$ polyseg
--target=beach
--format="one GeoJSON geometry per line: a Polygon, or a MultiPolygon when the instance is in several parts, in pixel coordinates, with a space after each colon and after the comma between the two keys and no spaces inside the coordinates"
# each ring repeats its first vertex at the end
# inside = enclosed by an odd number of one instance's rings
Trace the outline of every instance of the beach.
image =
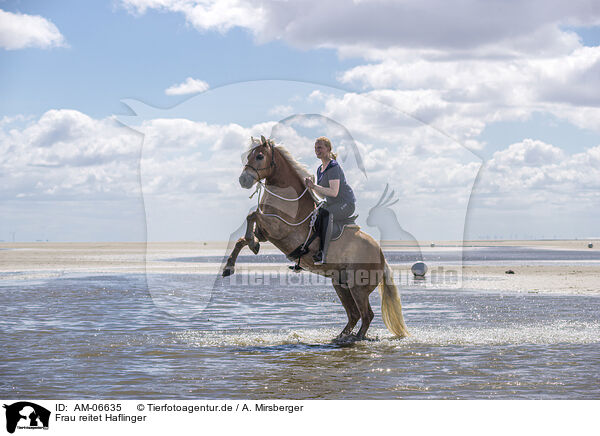
{"type": "MultiPolygon", "coordinates": [[[[129,274],[133,273],[180,274],[219,274],[222,261],[231,249],[226,242],[165,242],[65,243],[38,242],[34,243],[0,243],[0,280],[55,277],[71,274],[129,274]],[[211,257],[211,262],[198,262],[199,257],[211,257]]],[[[584,293],[589,294],[600,293],[600,261],[590,260],[571,262],[567,260],[526,262],[522,259],[510,260],[463,262],[460,269],[462,273],[462,289],[504,290],[518,292],[584,293]],[[510,270],[515,274],[506,274],[510,270]]],[[[458,253],[462,250],[497,247],[501,249],[516,247],[537,250],[571,251],[598,254],[600,250],[600,241],[576,240],[556,240],[552,241],[467,241],[463,243],[452,241],[429,241],[421,246],[424,258],[430,253],[445,252],[458,253]],[[588,249],[588,243],[592,243],[594,247],[588,249]]],[[[263,271],[286,273],[289,263],[280,257],[276,259],[256,262],[248,249],[244,247],[237,265],[238,270],[259,269],[263,271]]],[[[383,243],[385,253],[401,250],[409,253],[416,248],[400,242],[383,243]]],[[[259,255],[273,256],[280,254],[271,243],[262,243],[259,255]]],[[[393,269],[401,274],[409,275],[411,262],[393,264],[393,269]]],[[[453,259],[449,264],[455,267],[457,262],[453,259]]],[[[444,266],[443,261],[434,264],[444,266]]]]}

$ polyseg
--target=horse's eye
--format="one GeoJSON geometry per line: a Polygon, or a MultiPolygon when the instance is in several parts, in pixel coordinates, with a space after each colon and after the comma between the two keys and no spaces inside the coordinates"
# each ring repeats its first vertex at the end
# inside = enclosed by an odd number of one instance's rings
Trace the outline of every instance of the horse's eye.
{"type": "Polygon", "coordinates": [[[257,153],[256,160],[260,160],[264,159],[264,155],[261,153],[259,153],[258,155],[257,153]]]}

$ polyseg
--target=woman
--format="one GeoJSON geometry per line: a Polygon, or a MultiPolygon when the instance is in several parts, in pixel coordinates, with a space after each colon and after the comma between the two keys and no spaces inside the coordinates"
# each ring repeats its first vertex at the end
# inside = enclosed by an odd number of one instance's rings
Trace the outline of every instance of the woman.
{"type": "Polygon", "coordinates": [[[331,238],[332,225],[334,220],[342,220],[349,217],[354,213],[356,200],[353,191],[347,183],[343,170],[336,160],[336,154],[332,152],[331,141],[325,137],[318,137],[315,142],[315,153],[322,163],[317,170],[317,185],[309,178],[305,178],[306,185],[319,195],[326,197],[326,204],[319,209],[316,228],[319,229],[320,245],[319,252],[313,258],[315,265],[325,264],[328,245],[331,238]]]}

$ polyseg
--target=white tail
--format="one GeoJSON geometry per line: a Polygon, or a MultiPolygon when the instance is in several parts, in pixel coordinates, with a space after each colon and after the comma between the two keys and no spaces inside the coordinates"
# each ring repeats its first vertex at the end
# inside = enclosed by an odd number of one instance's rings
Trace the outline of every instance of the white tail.
{"type": "Polygon", "coordinates": [[[386,326],[392,333],[398,337],[404,337],[409,336],[408,330],[405,324],[402,312],[402,307],[400,297],[396,286],[393,281],[392,272],[386,261],[385,264],[383,279],[379,286],[381,297],[382,318],[386,326]]]}

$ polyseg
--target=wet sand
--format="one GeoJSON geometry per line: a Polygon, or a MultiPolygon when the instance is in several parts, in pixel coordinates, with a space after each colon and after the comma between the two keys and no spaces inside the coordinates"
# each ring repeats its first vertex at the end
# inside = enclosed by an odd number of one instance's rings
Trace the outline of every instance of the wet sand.
{"type": "MultiPolygon", "coordinates": [[[[25,278],[42,278],[74,273],[118,274],[123,273],[217,273],[219,269],[218,263],[206,264],[191,261],[173,262],[167,259],[180,258],[191,258],[210,255],[221,258],[228,248],[226,242],[174,242],[165,243],[0,243],[0,273],[4,273],[4,278],[14,279],[13,273],[25,278]]],[[[544,292],[578,294],[600,293],[600,263],[594,262],[584,265],[554,265],[550,263],[543,265],[523,265],[508,261],[502,264],[486,265],[467,265],[463,267],[462,288],[467,289],[502,290],[521,292],[544,292]],[[506,270],[513,270],[515,274],[506,274],[506,270]]],[[[532,247],[540,249],[581,250],[596,251],[600,249],[600,241],[574,240],[557,240],[553,241],[466,241],[463,247],[532,247]],[[594,248],[587,248],[590,242],[594,244],[594,248]]],[[[259,268],[263,271],[287,272],[287,264],[282,263],[262,264],[244,264],[240,262],[237,270],[250,270],[259,268]]],[[[460,248],[461,242],[436,241],[423,244],[423,255],[429,250],[449,250],[460,248]]],[[[386,251],[394,248],[409,250],[414,248],[399,242],[385,244],[386,251]]],[[[279,252],[270,244],[261,245],[261,253],[274,254],[279,252]]],[[[394,271],[408,272],[410,265],[394,265],[394,271]]],[[[241,253],[249,254],[248,249],[241,253]]]]}

